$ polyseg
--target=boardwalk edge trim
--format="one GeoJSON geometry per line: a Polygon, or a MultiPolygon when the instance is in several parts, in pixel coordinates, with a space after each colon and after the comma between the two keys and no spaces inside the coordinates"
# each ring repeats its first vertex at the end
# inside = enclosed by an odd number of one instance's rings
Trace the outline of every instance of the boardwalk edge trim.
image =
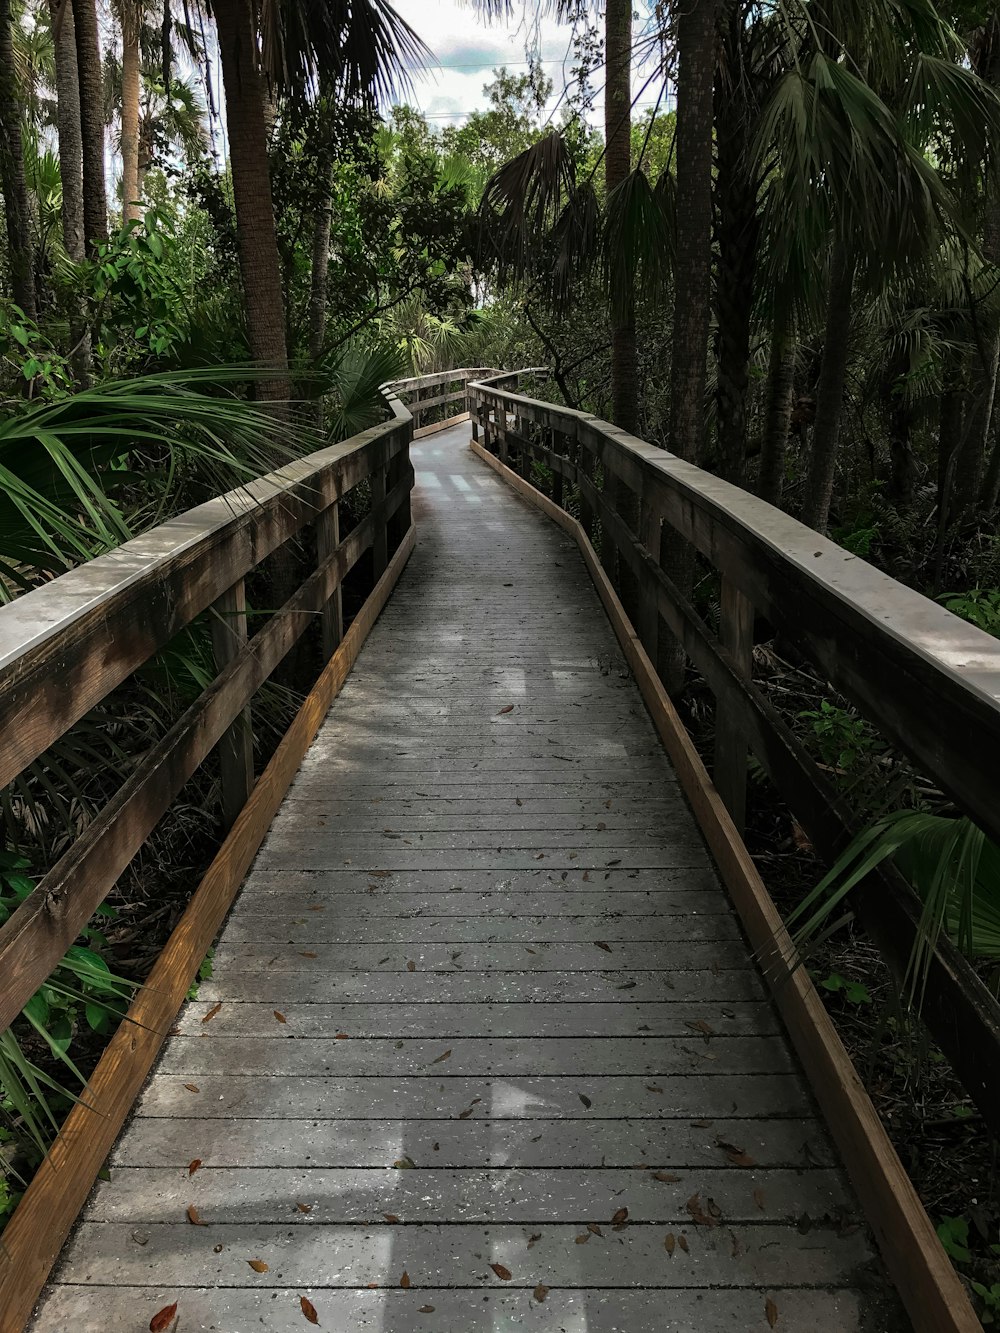
{"type": "Polygon", "coordinates": [[[740,835],[580,523],[474,440],[470,439],[470,449],[522,497],[549,517],[577,544],[657,730],[760,964],[775,1004],[783,1020],[874,1235],[886,1268],[917,1333],[982,1333],[979,1320],[836,1029],[804,967],[790,966],[796,952],[778,911],[740,835]]]}
{"type": "Polygon", "coordinates": [[[415,529],[412,523],[384,572],[306,698],[190,900],[147,979],[97,1065],[85,1091],[86,1104],[76,1104],[0,1238],[0,1333],[23,1333],[54,1264],[154,1064],[202,962],[229,911],[303,757],[345,681],[415,546],[415,529]]]}

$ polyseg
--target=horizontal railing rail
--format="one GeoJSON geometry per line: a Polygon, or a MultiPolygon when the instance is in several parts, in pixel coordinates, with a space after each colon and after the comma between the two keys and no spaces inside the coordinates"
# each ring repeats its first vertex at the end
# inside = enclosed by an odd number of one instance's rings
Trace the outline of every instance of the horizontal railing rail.
{"type": "Polygon", "coordinates": [[[469,410],[467,388],[470,381],[497,374],[496,368],[460,368],[397,381],[392,384],[393,391],[400,396],[413,416],[415,439],[449,425],[467,419],[469,410]]]}
{"type": "MultiPolygon", "coordinates": [[[[653,663],[672,684],[678,644],[716,697],[716,732],[713,779],[738,827],[744,820],[748,755],[754,754],[823,858],[833,860],[858,830],[854,816],[828,778],[751,677],[754,620],[761,615],[777,633],[796,644],[820,675],[850,700],[870,723],[992,837],[1000,841],[997,756],[1000,752],[1000,642],[753,495],[593,416],[514,392],[519,377],[507,374],[469,384],[473,434],[483,447],[562,509],[571,500],[653,663]],[[696,550],[719,574],[721,611],[717,634],[694,609],[671,573],[684,566],[684,548],[696,550]]],[[[988,1123],[1000,1130],[1000,1006],[959,951],[942,936],[931,960],[922,1010],[925,1022],[988,1123]]],[[[921,903],[896,871],[877,871],[880,884],[853,897],[859,917],[897,978],[904,976],[921,924],[921,903]]]]}

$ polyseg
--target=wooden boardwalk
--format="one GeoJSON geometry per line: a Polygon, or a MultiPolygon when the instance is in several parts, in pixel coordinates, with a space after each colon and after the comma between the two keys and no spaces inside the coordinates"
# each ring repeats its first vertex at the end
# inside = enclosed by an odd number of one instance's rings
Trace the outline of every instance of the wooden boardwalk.
{"type": "Polygon", "coordinates": [[[44,1297],[35,1333],[143,1330],[158,1311],[177,1301],[178,1333],[301,1333],[311,1318],[335,1333],[503,1333],[656,1333],[668,1329],[836,1333],[887,1327],[884,1285],[850,1194],[575,547],[464,449],[468,427],[457,427],[414,445],[418,549],[303,765],[219,942],[213,978],[187,1008],[44,1297]]]}

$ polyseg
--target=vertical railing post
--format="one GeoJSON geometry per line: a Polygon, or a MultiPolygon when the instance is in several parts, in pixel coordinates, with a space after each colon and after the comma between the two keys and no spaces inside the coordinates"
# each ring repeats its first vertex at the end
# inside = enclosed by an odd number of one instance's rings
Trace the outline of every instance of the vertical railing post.
{"type": "MultiPolygon", "coordinates": [[[[384,513],[376,522],[373,537],[373,581],[377,582],[384,572],[387,564],[387,523],[384,513]]],[[[371,506],[373,512],[385,501],[387,490],[386,465],[379,464],[371,474],[370,479],[371,506]]]]}
{"type": "MultiPolygon", "coordinates": [[[[339,581],[337,587],[322,609],[321,616],[322,649],[324,662],[330,660],[343,638],[342,588],[339,581]]],[[[339,516],[339,503],[335,502],[322,511],[316,523],[317,561],[321,565],[334,554],[340,543],[339,516]]]]}
{"type": "MultiPolygon", "coordinates": [[[[745,823],[748,746],[746,734],[741,725],[739,699],[723,695],[716,698],[716,730],[714,760],[714,782],[738,830],[742,832],[745,823]]],[[[724,574],[721,586],[720,643],[739,675],[748,680],[751,676],[754,620],[754,608],[748,598],[724,574]]]]}
{"type": "MultiPolygon", "coordinates": [[[[553,467],[552,482],[552,500],[562,508],[563,504],[564,481],[563,474],[553,467]]],[[[554,457],[566,457],[569,453],[561,454],[557,447],[557,433],[554,427],[542,426],[542,432],[543,438],[547,438],[549,447],[554,457]]]]}
{"type": "MultiPolygon", "coordinates": [[[[233,721],[219,741],[221,801],[224,826],[228,831],[250,795],[254,784],[253,741],[251,709],[249,704],[233,721]]],[[[211,637],[216,667],[219,672],[244,648],[248,638],[244,580],[241,578],[215,601],[211,618],[211,637]]]]}
{"type": "MultiPolygon", "coordinates": [[[[389,546],[394,553],[411,525],[411,502],[409,488],[405,494],[389,523],[389,546]]],[[[410,467],[408,435],[404,433],[401,446],[391,459],[387,471],[389,492],[391,493],[404,478],[408,478],[410,467]]]]}
{"type": "MultiPolygon", "coordinates": [[[[660,619],[658,607],[658,587],[655,579],[650,573],[638,579],[639,624],[638,628],[641,641],[655,669],[659,666],[659,641],[660,619]]],[[[660,557],[663,517],[660,509],[644,491],[639,497],[639,535],[642,547],[658,568],[660,563],[660,557]]]]}
{"type": "Polygon", "coordinates": [[[471,376],[467,376],[465,383],[466,393],[466,409],[470,415],[471,433],[472,440],[478,442],[479,438],[479,400],[478,395],[470,386],[472,382],[471,376]]]}
{"type": "MultiPolygon", "coordinates": [[[[588,445],[581,437],[578,428],[575,435],[578,477],[588,480],[593,486],[594,474],[594,457],[588,445]]],[[[589,541],[593,544],[594,536],[594,508],[583,484],[579,486],[580,498],[580,520],[589,541]]]]}

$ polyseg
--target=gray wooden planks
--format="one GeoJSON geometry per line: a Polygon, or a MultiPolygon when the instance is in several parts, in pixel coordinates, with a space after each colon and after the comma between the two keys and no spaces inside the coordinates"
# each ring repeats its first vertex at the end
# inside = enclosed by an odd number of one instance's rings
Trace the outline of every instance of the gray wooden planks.
{"type": "Polygon", "coordinates": [[[302,767],[216,950],[213,974],[184,1013],[42,1304],[35,1330],[138,1328],[176,1299],[182,1327],[233,1333],[306,1328],[299,1297],[313,1301],[323,1328],[378,1333],[484,1333],[530,1326],[537,1333],[647,1333],[769,1328],[768,1300],[786,1327],[835,1333],[888,1323],[871,1247],[736,924],[574,548],[466,453],[459,429],[417,446],[419,547],[302,767]],[[207,1226],[187,1220],[192,1204],[207,1226]]]}

